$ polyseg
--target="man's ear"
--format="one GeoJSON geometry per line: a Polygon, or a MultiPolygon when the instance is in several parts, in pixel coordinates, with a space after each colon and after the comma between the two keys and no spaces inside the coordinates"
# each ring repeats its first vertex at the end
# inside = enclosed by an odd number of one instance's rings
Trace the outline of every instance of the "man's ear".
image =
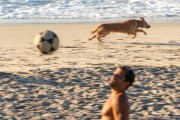
{"type": "Polygon", "coordinates": [[[141,20],[144,21],[144,17],[140,17],[141,20]]]}

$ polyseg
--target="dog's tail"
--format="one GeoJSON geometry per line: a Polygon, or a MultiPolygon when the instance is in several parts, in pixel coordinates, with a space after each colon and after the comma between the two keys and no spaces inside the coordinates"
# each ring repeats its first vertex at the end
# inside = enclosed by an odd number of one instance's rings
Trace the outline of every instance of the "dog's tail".
{"type": "Polygon", "coordinates": [[[99,25],[96,29],[91,31],[90,33],[92,34],[96,32],[99,28],[103,26],[103,24],[99,25]]]}

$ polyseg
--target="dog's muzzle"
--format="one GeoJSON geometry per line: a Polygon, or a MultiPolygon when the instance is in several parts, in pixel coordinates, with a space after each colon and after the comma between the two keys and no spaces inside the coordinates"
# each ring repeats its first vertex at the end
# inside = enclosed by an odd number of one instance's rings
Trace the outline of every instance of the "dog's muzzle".
{"type": "Polygon", "coordinates": [[[149,25],[145,28],[150,28],[152,26],[149,25]]]}

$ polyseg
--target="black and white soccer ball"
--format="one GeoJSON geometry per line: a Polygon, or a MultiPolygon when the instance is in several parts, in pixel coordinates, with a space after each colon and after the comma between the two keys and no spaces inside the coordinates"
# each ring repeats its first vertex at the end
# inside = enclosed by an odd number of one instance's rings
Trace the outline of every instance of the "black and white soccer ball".
{"type": "Polygon", "coordinates": [[[59,39],[57,35],[53,32],[51,31],[48,30],[44,31],[40,33],[35,36],[34,43],[37,48],[40,52],[44,54],[48,54],[52,53],[58,49],[59,45],[59,39]]]}

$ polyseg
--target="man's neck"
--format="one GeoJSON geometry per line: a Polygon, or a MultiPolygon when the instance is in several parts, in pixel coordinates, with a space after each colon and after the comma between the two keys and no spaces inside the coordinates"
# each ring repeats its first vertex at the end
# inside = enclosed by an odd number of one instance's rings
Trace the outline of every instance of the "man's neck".
{"type": "Polygon", "coordinates": [[[111,94],[112,98],[114,96],[120,95],[126,92],[124,91],[126,90],[118,89],[120,90],[111,89],[111,94]]]}

